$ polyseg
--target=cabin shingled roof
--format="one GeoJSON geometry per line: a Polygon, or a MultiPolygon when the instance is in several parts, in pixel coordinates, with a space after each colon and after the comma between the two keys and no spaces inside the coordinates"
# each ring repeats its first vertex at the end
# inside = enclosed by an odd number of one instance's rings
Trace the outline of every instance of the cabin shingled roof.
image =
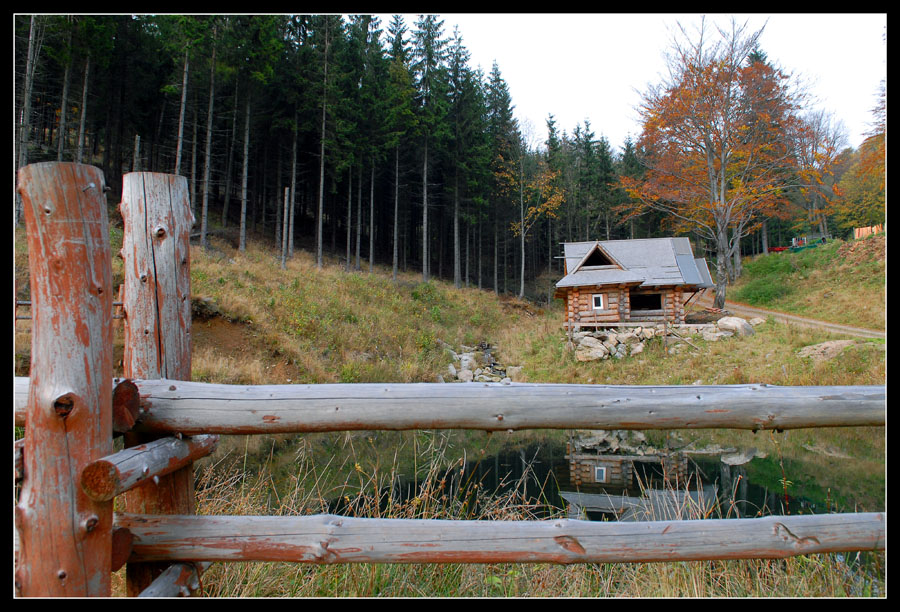
{"type": "Polygon", "coordinates": [[[683,285],[700,288],[712,287],[713,285],[705,259],[694,257],[688,237],[654,238],[629,240],[595,241],[564,243],[564,255],[567,273],[555,286],[564,287],[613,284],[634,284],[644,287],[675,285],[683,285]],[[598,248],[619,265],[611,266],[584,266],[588,254],[598,248]]]}

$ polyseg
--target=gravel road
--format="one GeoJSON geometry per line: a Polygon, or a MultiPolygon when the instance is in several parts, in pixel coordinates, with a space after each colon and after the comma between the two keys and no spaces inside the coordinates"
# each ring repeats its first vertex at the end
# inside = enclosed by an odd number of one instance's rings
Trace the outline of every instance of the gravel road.
{"type": "MultiPolygon", "coordinates": [[[[756,317],[756,316],[766,318],[770,316],[780,322],[815,327],[853,336],[867,338],[877,338],[886,339],[886,332],[826,322],[790,314],[762,309],[726,300],[724,309],[737,316],[756,317]]],[[[714,295],[707,291],[697,297],[693,302],[703,307],[712,307],[714,295]]]]}

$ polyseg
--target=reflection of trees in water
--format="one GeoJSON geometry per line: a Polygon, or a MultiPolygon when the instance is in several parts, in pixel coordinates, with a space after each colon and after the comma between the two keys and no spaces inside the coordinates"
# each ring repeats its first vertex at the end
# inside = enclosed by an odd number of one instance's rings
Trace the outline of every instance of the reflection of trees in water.
{"type": "Polygon", "coordinates": [[[448,516],[480,518],[499,509],[498,498],[527,510],[538,519],[565,510],[566,503],[560,495],[561,491],[641,497],[648,491],[676,490],[688,491],[714,487],[719,501],[710,518],[749,518],[771,514],[794,514],[832,511],[829,505],[789,495],[786,505],[782,488],[771,488],[751,482],[745,466],[727,464],[715,458],[690,458],[687,478],[669,479],[661,463],[635,461],[632,481],[626,486],[613,486],[590,483],[575,487],[571,483],[565,445],[559,442],[543,441],[522,448],[507,450],[470,461],[436,469],[424,478],[415,479],[396,476],[390,486],[379,488],[377,500],[372,493],[367,507],[355,500],[343,496],[329,501],[328,512],[357,516],[388,515],[390,509],[419,499],[442,505],[440,511],[448,516]]]}
{"type": "MultiPolygon", "coordinates": [[[[417,499],[434,501],[445,505],[442,510],[459,518],[463,517],[480,518],[484,515],[504,509],[497,499],[516,505],[518,509],[537,518],[547,517],[562,506],[558,476],[565,470],[564,448],[561,443],[546,441],[522,448],[505,451],[435,471],[424,478],[413,479],[396,476],[392,484],[379,490],[377,500],[378,512],[385,513],[391,508],[403,504],[407,507],[417,499]]],[[[328,502],[328,513],[359,516],[357,504],[347,497],[339,497],[328,502]]]]}

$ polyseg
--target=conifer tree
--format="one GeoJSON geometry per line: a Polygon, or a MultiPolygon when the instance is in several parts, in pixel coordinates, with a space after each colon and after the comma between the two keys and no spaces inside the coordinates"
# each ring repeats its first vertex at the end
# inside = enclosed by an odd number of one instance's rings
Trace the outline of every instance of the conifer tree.
{"type": "Polygon", "coordinates": [[[430,160],[446,135],[447,127],[445,121],[447,109],[446,92],[447,88],[445,63],[447,55],[446,48],[447,42],[443,37],[443,21],[434,15],[421,15],[413,33],[413,60],[411,65],[415,79],[418,97],[419,134],[422,144],[422,281],[427,282],[430,277],[430,235],[428,221],[429,202],[428,193],[428,174],[430,160]]]}

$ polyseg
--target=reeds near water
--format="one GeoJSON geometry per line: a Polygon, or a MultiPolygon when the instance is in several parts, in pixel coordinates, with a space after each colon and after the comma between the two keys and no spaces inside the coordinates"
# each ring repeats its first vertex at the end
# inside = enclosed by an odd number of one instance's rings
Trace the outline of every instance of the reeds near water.
{"type": "MultiPolygon", "coordinates": [[[[884,556],[853,553],[803,556],[782,560],[745,560],[660,563],[556,565],[544,564],[373,564],[319,565],[295,563],[214,563],[203,577],[203,596],[210,597],[790,597],[877,597],[885,595],[884,556]]],[[[277,483],[270,469],[274,454],[262,465],[248,465],[245,457],[224,457],[199,469],[197,489],[198,513],[214,515],[293,515],[332,512],[361,517],[511,520],[539,520],[546,517],[547,505],[524,492],[534,474],[530,469],[498,493],[481,487],[462,468],[466,462],[451,460],[446,437],[438,432],[417,437],[413,470],[416,484],[409,492],[398,492],[398,473],[411,469],[397,458],[375,467],[361,456],[349,435],[329,463],[314,462],[312,445],[301,441],[291,452],[292,475],[277,483]],[[334,473],[344,474],[343,480],[334,480],[334,473]]],[[[690,519],[727,517],[728,503],[716,508],[698,507],[682,496],[687,506],[678,513],[690,519]]]]}

